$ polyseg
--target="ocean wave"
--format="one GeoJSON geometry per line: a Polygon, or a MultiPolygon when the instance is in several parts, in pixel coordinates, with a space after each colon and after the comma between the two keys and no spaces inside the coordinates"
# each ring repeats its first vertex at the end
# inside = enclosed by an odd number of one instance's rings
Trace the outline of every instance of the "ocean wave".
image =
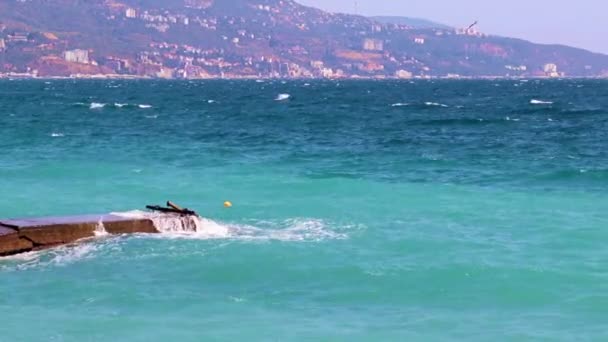
{"type": "Polygon", "coordinates": [[[122,108],[128,106],[128,104],[126,103],[114,103],[114,106],[117,108],[122,108]]]}
{"type": "Polygon", "coordinates": [[[275,101],[284,101],[290,99],[291,95],[290,94],[282,93],[283,94],[279,94],[275,99],[275,101]]]}
{"type": "Polygon", "coordinates": [[[332,230],[326,222],[320,219],[304,218],[298,218],[286,220],[278,223],[259,222],[263,225],[271,227],[261,228],[255,225],[227,224],[200,217],[152,213],[136,210],[136,211],[113,213],[118,216],[140,219],[150,219],[161,233],[155,237],[163,238],[208,239],[224,239],[270,241],[320,241],[330,239],[341,239],[348,238],[345,234],[332,230]]]}
{"type": "MultiPolygon", "coordinates": [[[[59,267],[68,265],[80,261],[93,258],[101,245],[83,241],[82,242],[66,245],[44,250],[28,252],[20,254],[0,258],[0,270],[5,271],[18,271],[36,268],[54,266],[59,267]]],[[[92,239],[86,239],[90,241],[92,239]]]]}
{"type": "Polygon", "coordinates": [[[540,100],[536,99],[532,99],[531,101],[530,99],[530,104],[537,105],[550,105],[554,103],[550,101],[548,101],[540,100]]]}
{"type": "Polygon", "coordinates": [[[52,134],[51,132],[51,137],[62,137],[66,136],[62,133],[53,132],[52,134]]]}
{"type": "Polygon", "coordinates": [[[152,106],[148,104],[140,104],[137,106],[141,109],[147,109],[152,108],[152,106]]]}
{"type": "Polygon", "coordinates": [[[398,102],[400,103],[395,103],[391,104],[391,107],[400,107],[406,106],[410,105],[406,103],[402,103],[398,102]]]}
{"type": "Polygon", "coordinates": [[[548,173],[541,174],[536,177],[538,180],[551,181],[562,181],[567,180],[571,181],[575,180],[582,181],[594,182],[598,181],[604,184],[604,182],[608,181],[608,169],[600,169],[580,168],[576,168],[578,169],[573,169],[556,171],[548,173]]]}
{"type": "Polygon", "coordinates": [[[91,109],[101,109],[105,107],[106,105],[107,104],[103,103],[92,102],[89,107],[91,109]]]}
{"type": "Polygon", "coordinates": [[[44,267],[61,267],[85,260],[93,259],[107,252],[108,248],[113,249],[118,243],[124,243],[125,238],[148,239],[191,240],[220,240],[252,242],[294,242],[311,243],[329,240],[338,240],[347,239],[348,235],[344,231],[362,228],[355,225],[343,225],[339,227],[329,224],[325,220],[310,218],[295,218],[282,221],[258,221],[252,224],[229,224],[203,218],[151,213],[136,210],[136,211],[113,213],[113,215],[137,219],[150,219],[161,233],[157,234],[135,234],[130,237],[113,235],[107,233],[102,223],[97,225],[94,237],[83,239],[71,244],[43,250],[24,253],[0,258],[0,271],[16,271],[44,267]]]}
{"type": "Polygon", "coordinates": [[[445,108],[449,107],[448,105],[440,103],[434,102],[426,102],[424,103],[426,106],[437,107],[441,107],[445,108]]]}

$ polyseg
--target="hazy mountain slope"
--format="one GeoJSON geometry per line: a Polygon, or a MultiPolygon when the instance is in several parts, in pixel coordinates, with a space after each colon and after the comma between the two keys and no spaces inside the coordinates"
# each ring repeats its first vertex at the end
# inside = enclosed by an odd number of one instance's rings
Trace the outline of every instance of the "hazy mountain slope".
{"type": "Polygon", "coordinates": [[[431,29],[435,28],[442,29],[451,29],[450,26],[424,19],[399,16],[373,16],[369,18],[371,19],[385,24],[394,24],[405,25],[410,26],[416,29],[431,29]]]}
{"type": "Polygon", "coordinates": [[[540,76],[549,75],[596,76],[608,73],[608,56],[563,46],[540,45],[520,40],[484,35],[473,31],[461,32],[447,28],[417,28],[397,23],[382,24],[372,19],[359,16],[329,13],[302,5],[290,0],[75,0],[0,0],[0,72],[37,72],[41,75],[68,75],[76,73],[114,73],[169,77],[317,77],[442,76],[453,74],[465,76],[540,76]],[[64,52],[81,48],[77,58],[64,52]]]}

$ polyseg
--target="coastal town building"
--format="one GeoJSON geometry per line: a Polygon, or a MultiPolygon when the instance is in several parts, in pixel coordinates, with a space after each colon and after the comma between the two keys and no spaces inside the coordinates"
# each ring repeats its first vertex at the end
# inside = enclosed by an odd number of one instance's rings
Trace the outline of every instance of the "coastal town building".
{"type": "Polygon", "coordinates": [[[86,50],[78,49],[74,49],[76,50],[69,50],[64,52],[64,59],[68,62],[84,64],[88,64],[90,63],[89,56],[89,52],[86,50]]]}
{"type": "Polygon", "coordinates": [[[395,72],[395,77],[401,79],[409,79],[413,78],[414,74],[410,72],[405,70],[399,70],[395,72]]]}
{"type": "Polygon", "coordinates": [[[137,18],[137,11],[133,8],[127,8],[125,12],[126,19],[127,18],[133,19],[137,18]]]}
{"type": "Polygon", "coordinates": [[[549,63],[544,65],[543,70],[546,76],[549,77],[560,77],[561,75],[558,71],[558,67],[556,64],[552,63],[549,63]]]}
{"type": "Polygon", "coordinates": [[[23,43],[28,42],[28,34],[23,32],[15,32],[17,33],[9,34],[7,37],[7,42],[12,43],[23,43]]]}
{"type": "Polygon", "coordinates": [[[383,51],[384,49],[384,42],[381,40],[377,39],[366,38],[363,42],[363,49],[369,51],[383,51]]]}
{"type": "MultiPolygon", "coordinates": [[[[605,64],[589,57],[581,67],[571,63],[571,52],[565,49],[539,46],[526,53],[512,47],[513,42],[498,37],[486,36],[477,31],[476,22],[464,29],[440,28],[418,28],[403,24],[380,22],[367,18],[311,10],[292,1],[276,0],[243,0],[251,5],[235,12],[217,0],[185,0],[185,6],[166,6],[143,2],[118,3],[107,1],[95,21],[86,21],[95,25],[95,29],[78,31],[78,26],[73,26],[78,36],[54,30],[47,23],[38,30],[23,31],[25,26],[6,27],[6,23],[0,23],[0,51],[8,51],[0,55],[0,73],[29,73],[29,69],[38,69],[41,75],[62,76],[78,74],[121,75],[126,77],[209,78],[231,77],[240,78],[303,78],[312,77],[335,78],[341,77],[388,78],[446,77],[456,75],[464,77],[488,76],[505,77],[561,77],[563,71],[578,75],[598,75],[608,68],[608,60],[605,64]],[[546,61],[559,61],[561,70],[554,64],[546,61]],[[473,42],[470,37],[487,37],[473,42]],[[90,57],[91,51],[95,51],[95,61],[90,57]]],[[[88,1],[78,5],[89,8],[88,1]]],[[[34,6],[25,1],[21,6],[34,6]]],[[[80,20],[72,17],[65,22],[80,20]]]]}

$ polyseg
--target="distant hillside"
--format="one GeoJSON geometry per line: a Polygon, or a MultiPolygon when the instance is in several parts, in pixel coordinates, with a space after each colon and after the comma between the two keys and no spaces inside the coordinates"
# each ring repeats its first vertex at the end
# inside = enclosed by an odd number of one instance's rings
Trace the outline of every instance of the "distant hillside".
{"type": "Polygon", "coordinates": [[[429,20],[418,18],[414,18],[398,16],[374,16],[369,18],[371,19],[385,24],[394,24],[411,26],[412,28],[421,29],[431,29],[435,28],[440,29],[451,29],[451,27],[446,25],[434,22],[429,20]]]}
{"type": "Polygon", "coordinates": [[[390,77],[407,78],[416,77],[593,76],[608,75],[608,56],[568,47],[540,45],[521,40],[491,36],[472,30],[457,30],[445,27],[422,27],[411,21],[382,23],[362,16],[330,13],[304,6],[291,0],[0,0],[0,74],[24,73],[28,75],[55,76],[110,74],[173,78],[245,78],[276,77],[295,78],[390,77]]]}

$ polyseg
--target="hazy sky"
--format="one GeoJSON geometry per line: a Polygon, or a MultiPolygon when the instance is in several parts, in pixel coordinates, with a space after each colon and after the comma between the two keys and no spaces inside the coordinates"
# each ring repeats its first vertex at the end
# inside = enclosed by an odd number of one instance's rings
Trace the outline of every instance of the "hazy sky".
{"type": "Polygon", "coordinates": [[[466,27],[477,19],[480,23],[479,28],[482,32],[520,38],[542,43],[558,43],[580,47],[599,52],[608,53],[608,11],[608,0],[444,0],[296,0],[303,4],[321,8],[326,10],[353,13],[355,12],[355,2],[358,2],[358,14],[367,15],[394,15],[425,18],[457,27],[466,27]]]}

